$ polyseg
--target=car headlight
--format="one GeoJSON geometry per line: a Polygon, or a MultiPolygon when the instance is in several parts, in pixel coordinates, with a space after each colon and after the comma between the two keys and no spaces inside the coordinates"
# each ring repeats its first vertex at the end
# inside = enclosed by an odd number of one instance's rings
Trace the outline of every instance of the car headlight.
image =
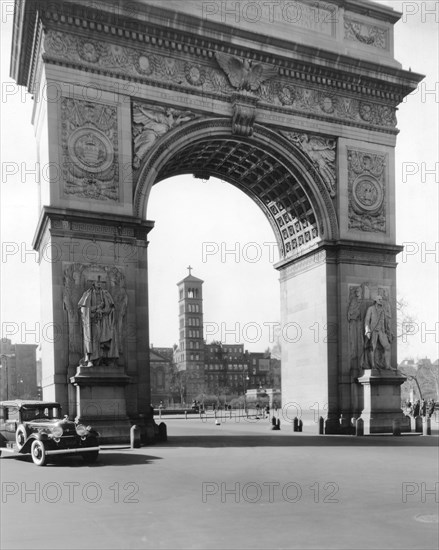
{"type": "Polygon", "coordinates": [[[52,431],[52,437],[56,438],[60,438],[63,434],[63,430],[61,426],[55,426],[52,431]]]}
{"type": "Polygon", "coordinates": [[[89,429],[83,425],[82,424],[78,424],[76,427],[76,431],[78,435],[82,437],[86,436],[89,432],[89,429]]]}

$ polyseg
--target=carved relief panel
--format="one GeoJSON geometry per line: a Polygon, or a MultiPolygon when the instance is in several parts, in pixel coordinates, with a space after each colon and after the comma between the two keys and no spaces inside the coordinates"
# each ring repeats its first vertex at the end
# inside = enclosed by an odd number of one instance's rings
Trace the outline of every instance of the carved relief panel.
{"type": "Polygon", "coordinates": [[[387,154],[374,154],[362,151],[348,149],[348,195],[349,199],[348,214],[348,230],[386,233],[386,176],[387,154]]]}
{"type": "Polygon", "coordinates": [[[61,142],[63,181],[64,185],[63,192],[65,197],[73,196],[79,198],[118,202],[120,198],[119,178],[117,107],[111,105],[72,98],[62,97],[61,102],[61,142]]]}
{"type": "Polygon", "coordinates": [[[133,166],[134,170],[138,169],[142,161],[151,148],[154,146],[158,139],[166,134],[174,128],[195,119],[197,115],[190,111],[162,107],[139,102],[133,102],[132,117],[133,160],[133,166]]]}
{"type": "Polygon", "coordinates": [[[336,170],[337,148],[337,140],[333,138],[327,138],[311,134],[290,132],[281,132],[304,153],[313,164],[321,176],[331,197],[335,197],[336,193],[336,170]]]}

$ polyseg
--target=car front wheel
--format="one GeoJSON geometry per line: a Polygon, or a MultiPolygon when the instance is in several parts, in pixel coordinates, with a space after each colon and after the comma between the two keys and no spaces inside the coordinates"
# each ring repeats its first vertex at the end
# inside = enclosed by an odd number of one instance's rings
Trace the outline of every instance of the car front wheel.
{"type": "Polygon", "coordinates": [[[36,440],[32,442],[31,451],[32,459],[35,465],[40,466],[45,466],[47,457],[45,447],[43,442],[36,440]]]}
{"type": "Polygon", "coordinates": [[[27,438],[27,434],[26,429],[24,425],[20,425],[17,427],[16,436],[16,441],[17,449],[20,451],[23,447],[25,443],[27,438]]]}

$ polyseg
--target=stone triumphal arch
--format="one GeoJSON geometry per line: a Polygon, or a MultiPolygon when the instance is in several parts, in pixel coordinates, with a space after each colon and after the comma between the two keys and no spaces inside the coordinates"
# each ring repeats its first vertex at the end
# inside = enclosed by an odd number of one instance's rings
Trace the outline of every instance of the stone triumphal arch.
{"type": "Polygon", "coordinates": [[[387,431],[399,416],[399,387],[403,379],[395,372],[396,294],[395,281],[396,257],[401,249],[395,242],[395,194],[394,151],[397,133],[396,107],[415,88],[422,76],[403,70],[393,55],[393,31],[400,14],[367,0],[294,1],[264,2],[253,1],[145,0],[134,2],[86,0],[39,1],[16,1],[11,70],[14,80],[34,94],[34,115],[40,164],[50,176],[41,178],[41,216],[33,244],[41,257],[42,322],[55,326],[55,341],[43,343],[43,373],[44,397],[59,400],[69,413],[96,424],[108,441],[126,437],[131,423],[140,423],[146,437],[152,437],[149,374],[147,243],[154,224],[148,220],[148,196],[153,185],[168,177],[190,172],[203,180],[215,175],[237,186],[260,206],[272,225],[280,250],[281,325],[300,324],[302,338],[282,341],[283,404],[293,403],[305,412],[318,403],[327,410],[326,433],[349,432],[352,418],[363,417],[369,431],[387,431]],[[57,250],[56,261],[44,261],[47,247],[57,250]]]}

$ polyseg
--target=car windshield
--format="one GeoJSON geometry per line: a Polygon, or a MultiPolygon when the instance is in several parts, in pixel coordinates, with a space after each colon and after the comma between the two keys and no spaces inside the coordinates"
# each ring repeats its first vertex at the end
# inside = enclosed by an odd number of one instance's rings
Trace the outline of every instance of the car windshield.
{"type": "Polygon", "coordinates": [[[61,418],[61,411],[59,407],[55,407],[51,406],[47,407],[41,406],[24,406],[21,412],[22,420],[25,421],[43,419],[56,419],[61,418]]]}

